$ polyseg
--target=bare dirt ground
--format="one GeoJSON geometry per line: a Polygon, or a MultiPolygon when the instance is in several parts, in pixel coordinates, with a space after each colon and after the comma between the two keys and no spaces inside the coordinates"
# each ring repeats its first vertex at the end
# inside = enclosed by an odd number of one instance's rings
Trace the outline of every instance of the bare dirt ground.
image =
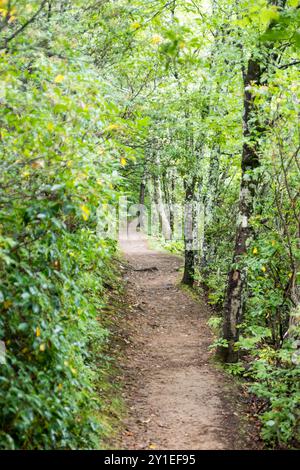
{"type": "Polygon", "coordinates": [[[204,302],[195,300],[178,286],[179,276],[178,270],[182,265],[182,259],[167,253],[149,249],[145,237],[133,230],[128,240],[121,241],[121,247],[128,263],[126,275],[127,287],[127,302],[132,306],[125,319],[126,348],[124,361],[122,365],[125,401],[129,411],[124,423],[122,434],[114,446],[123,449],[157,449],[161,450],[210,449],[252,449],[245,423],[241,425],[244,412],[235,384],[212,362],[208,347],[212,339],[206,323],[209,316],[209,308],[204,302]]]}

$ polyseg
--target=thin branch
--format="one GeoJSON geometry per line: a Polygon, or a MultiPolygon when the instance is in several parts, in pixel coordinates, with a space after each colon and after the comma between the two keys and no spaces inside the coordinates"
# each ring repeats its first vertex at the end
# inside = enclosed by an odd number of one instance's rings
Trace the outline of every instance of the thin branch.
{"type": "Polygon", "coordinates": [[[282,69],[283,69],[283,70],[295,65],[299,65],[300,64],[300,60],[296,60],[292,62],[291,63],[282,65],[277,68],[282,69]]]}
{"type": "Polygon", "coordinates": [[[21,25],[19,29],[17,29],[12,35],[5,39],[5,48],[6,48],[8,43],[21,33],[32,23],[33,23],[38,16],[44,8],[45,7],[48,0],[43,0],[39,8],[33,16],[22,25],[21,25]]]}
{"type": "Polygon", "coordinates": [[[141,25],[134,29],[133,34],[137,32],[138,30],[142,28],[149,23],[158,16],[166,9],[170,6],[175,4],[176,0],[171,0],[162,6],[162,8],[157,11],[149,18],[143,23],[141,25]]]}

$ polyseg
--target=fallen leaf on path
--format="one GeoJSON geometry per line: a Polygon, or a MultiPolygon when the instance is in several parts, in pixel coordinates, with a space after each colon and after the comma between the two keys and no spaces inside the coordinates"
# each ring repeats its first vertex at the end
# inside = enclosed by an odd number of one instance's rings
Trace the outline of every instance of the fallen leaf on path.
{"type": "Polygon", "coordinates": [[[141,418],[140,422],[144,424],[148,424],[151,420],[151,418],[147,418],[149,419],[147,419],[142,420],[141,418]]]}
{"type": "Polygon", "coordinates": [[[151,449],[157,449],[157,445],[153,443],[152,443],[150,444],[149,444],[148,448],[151,449]]]}

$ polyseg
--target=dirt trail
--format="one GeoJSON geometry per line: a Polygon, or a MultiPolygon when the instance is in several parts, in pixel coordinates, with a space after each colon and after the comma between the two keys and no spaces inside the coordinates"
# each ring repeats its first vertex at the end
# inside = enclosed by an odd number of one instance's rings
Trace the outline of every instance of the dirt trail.
{"type": "Polygon", "coordinates": [[[125,395],[129,411],[121,441],[116,444],[119,448],[126,449],[211,449],[238,449],[252,447],[241,437],[239,417],[242,410],[233,385],[225,375],[213,365],[210,359],[208,349],[211,339],[211,334],[206,324],[209,314],[207,304],[195,301],[178,286],[179,272],[182,262],[180,258],[164,252],[149,250],[145,237],[133,231],[129,239],[121,242],[121,247],[129,264],[127,275],[128,301],[133,307],[126,320],[128,340],[124,369],[125,395]]]}

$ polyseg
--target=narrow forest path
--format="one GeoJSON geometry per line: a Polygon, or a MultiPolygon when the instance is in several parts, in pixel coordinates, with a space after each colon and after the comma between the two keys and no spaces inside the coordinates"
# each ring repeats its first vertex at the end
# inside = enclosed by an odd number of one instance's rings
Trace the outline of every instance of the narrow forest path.
{"type": "Polygon", "coordinates": [[[128,344],[123,365],[125,396],[129,412],[125,422],[121,440],[116,445],[123,449],[237,449],[250,447],[242,436],[239,416],[242,412],[235,386],[210,360],[208,349],[212,337],[206,323],[209,315],[209,307],[203,302],[194,300],[178,286],[179,272],[182,262],[180,258],[164,252],[154,251],[148,248],[147,241],[143,235],[132,231],[128,240],[121,241],[121,248],[129,265],[126,275],[128,302],[132,307],[126,318],[126,334],[128,344]]]}

